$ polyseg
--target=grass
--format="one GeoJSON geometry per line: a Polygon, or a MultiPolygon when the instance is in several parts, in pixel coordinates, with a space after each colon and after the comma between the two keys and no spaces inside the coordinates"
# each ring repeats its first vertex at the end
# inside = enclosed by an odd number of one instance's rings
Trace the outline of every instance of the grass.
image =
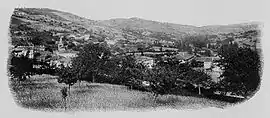
{"type": "MultiPolygon", "coordinates": [[[[112,111],[119,110],[124,111],[128,110],[137,111],[154,110],[162,108],[189,109],[196,109],[206,107],[216,107],[220,108],[224,107],[228,105],[228,103],[206,99],[207,98],[199,98],[187,96],[166,95],[160,96],[155,102],[153,95],[148,92],[142,92],[134,90],[129,90],[125,86],[106,84],[92,83],[81,82],[79,87],[78,83],[71,87],[71,91],[67,98],[67,111],[112,111]]],[[[14,99],[16,100],[17,104],[23,107],[37,110],[48,111],[65,111],[65,106],[64,101],[61,96],[60,89],[67,85],[57,83],[56,79],[49,76],[44,75],[42,76],[34,76],[27,80],[18,84],[10,82],[11,89],[14,95],[14,99]]]]}

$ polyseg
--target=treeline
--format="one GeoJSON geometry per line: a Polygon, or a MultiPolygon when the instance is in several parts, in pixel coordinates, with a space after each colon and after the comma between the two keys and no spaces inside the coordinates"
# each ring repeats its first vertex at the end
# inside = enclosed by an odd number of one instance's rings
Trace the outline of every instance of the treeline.
{"type": "Polygon", "coordinates": [[[217,61],[219,67],[221,67],[224,71],[221,76],[222,80],[218,83],[219,88],[223,91],[233,92],[239,95],[247,96],[252,95],[258,90],[260,83],[261,79],[260,79],[262,72],[262,64],[260,54],[255,50],[253,50],[249,48],[240,48],[236,46],[238,45],[224,45],[219,49],[218,53],[221,58],[221,59],[217,61]]]}
{"type": "MultiPolygon", "coordinates": [[[[132,56],[113,56],[108,48],[105,47],[100,44],[86,44],[83,48],[79,53],[77,57],[74,58],[70,67],[63,67],[57,70],[59,77],[59,81],[71,86],[78,81],[96,82],[103,83],[107,83],[123,85],[127,86],[132,89],[137,89],[137,90],[153,92],[157,95],[161,94],[171,94],[176,93],[182,89],[180,88],[196,85],[200,87],[209,87],[212,83],[210,76],[205,73],[201,71],[196,71],[191,68],[188,64],[180,64],[179,61],[174,60],[170,59],[164,60],[160,58],[156,58],[154,67],[150,69],[141,63],[137,63],[136,59],[132,56]]],[[[200,94],[200,90],[196,91],[200,94]]]]}
{"type": "Polygon", "coordinates": [[[49,60],[39,60],[38,57],[41,56],[37,53],[34,54],[34,58],[29,58],[30,51],[28,51],[27,50],[26,55],[22,55],[18,56],[16,53],[16,51],[12,51],[9,58],[8,64],[9,74],[12,80],[17,81],[23,81],[30,77],[31,75],[42,74],[49,74],[54,75],[56,71],[56,66],[54,66],[50,65],[49,60]]]}
{"type": "Polygon", "coordinates": [[[58,82],[67,84],[70,87],[77,82],[83,81],[115,84],[128,86],[130,89],[134,89],[142,91],[148,91],[154,93],[155,96],[166,94],[191,95],[209,95],[216,91],[232,92],[242,96],[247,97],[255,93],[260,84],[260,75],[261,63],[260,58],[257,52],[248,48],[240,48],[235,45],[229,45],[223,46],[219,49],[218,53],[221,59],[217,61],[219,67],[224,71],[220,78],[221,81],[214,83],[209,75],[203,71],[199,71],[192,69],[192,65],[188,64],[189,63],[182,64],[178,61],[170,58],[164,59],[157,57],[154,61],[155,63],[151,69],[147,67],[142,63],[138,63],[136,59],[132,56],[117,56],[112,54],[109,47],[102,43],[93,44],[93,43],[86,44],[80,49],[77,57],[73,58],[70,66],[66,66],[62,65],[62,67],[58,68],[45,62],[39,62],[24,56],[21,57],[11,56],[10,73],[13,78],[20,78],[17,80],[25,80],[27,76],[44,73],[59,76],[58,82]],[[34,69],[32,65],[42,65],[38,69],[34,69]]]}

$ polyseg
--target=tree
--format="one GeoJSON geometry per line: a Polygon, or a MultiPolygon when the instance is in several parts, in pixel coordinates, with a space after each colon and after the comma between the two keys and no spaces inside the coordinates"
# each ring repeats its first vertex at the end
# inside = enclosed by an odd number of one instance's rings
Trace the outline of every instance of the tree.
{"type": "Polygon", "coordinates": [[[111,58],[111,54],[110,50],[106,47],[105,47],[98,43],[99,44],[94,44],[90,43],[85,45],[84,45],[83,49],[79,51],[78,56],[73,59],[72,62],[72,67],[74,70],[76,74],[74,75],[80,80],[84,78],[85,78],[88,82],[90,78],[93,81],[91,82],[95,82],[95,77],[98,75],[106,73],[109,67],[107,66],[109,63],[111,58]]]}
{"type": "Polygon", "coordinates": [[[50,55],[45,56],[45,60],[41,59],[42,60],[38,59],[42,56],[39,52],[34,53],[34,57],[33,58],[29,58],[30,51],[29,49],[26,53],[26,55],[18,55],[16,51],[12,51],[10,57],[10,61],[9,66],[10,64],[9,72],[10,70],[10,74],[13,78],[17,78],[22,81],[25,80],[32,75],[37,74],[48,74],[52,75],[55,74],[55,66],[49,64],[50,59],[50,55]],[[46,59],[47,56],[47,61],[46,59]]]}
{"type": "Polygon", "coordinates": [[[126,85],[130,87],[134,86],[137,83],[134,83],[134,80],[143,80],[143,71],[144,71],[146,67],[144,65],[137,63],[136,62],[136,58],[135,60],[134,56],[129,55],[127,56],[121,57],[118,65],[119,65],[117,70],[117,76],[116,76],[114,81],[118,83],[119,84],[126,85]]]}
{"type": "Polygon", "coordinates": [[[63,65],[61,65],[61,67],[57,69],[57,75],[59,76],[58,81],[58,83],[64,83],[68,85],[69,87],[69,93],[70,91],[71,86],[75,84],[77,82],[77,78],[75,77],[75,73],[73,69],[72,68],[68,66],[66,67],[63,65]]]}
{"type": "Polygon", "coordinates": [[[53,41],[53,38],[57,38],[53,36],[51,32],[45,31],[40,32],[38,31],[33,31],[28,33],[27,32],[27,36],[29,36],[32,38],[28,41],[34,45],[44,45],[46,47],[50,47],[55,49],[55,46],[53,46],[55,43],[55,41],[53,41]]]}
{"type": "MultiPolygon", "coordinates": [[[[39,75],[43,74],[47,74],[54,75],[56,74],[56,68],[57,68],[55,64],[53,65],[52,65],[49,63],[50,59],[44,60],[38,60],[34,59],[34,65],[38,65],[39,67],[40,68],[35,68],[35,74],[41,74],[39,75]]],[[[48,57],[47,55],[46,57],[48,57]]]]}
{"type": "Polygon", "coordinates": [[[245,96],[247,96],[254,92],[258,87],[260,83],[260,70],[261,64],[259,54],[254,50],[249,49],[251,48],[239,48],[235,46],[228,45],[226,46],[222,46],[219,51],[218,53],[221,58],[218,62],[218,66],[220,66],[224,71],[225,72],[220,76],[225,78],[220,82],[220,86],[226,91],[231,91],[239,94],[245,96]]]}
{"type": "Polygon", "coordinates": [[[138,43],[140,44],[135,45],[137,46],[137,50],[142,53],[140,54],[143,55],[145,54],[142,52],[146,51],[146,47],[148,47],[144,44],[138,43]]]}
{"type": "Polygon", "coordinates": [[[207,38],[208,38],[207,35],[196,35],[192,36],[188,36],[184,37],[185,42],[188,44],[192,44],[196,47],[199,48],[206,47],[207,43],[209,42],[207,38]]]}
{"type": "Polygon", "coordinates": [[[14,51],[13,53],[12,51],[10,58],[10,66],[9,70],[12,77],[17,78],[21,81],[26,80],[26,77],[30,77],[31,74],[32,76],[35,72],[35,69],[33,68],[34,60],[29,58],[28,59],[29,52],[29,50],[26,55],[16,56],[14,51]]]}
{"type": "Polygon", "coordinates": [[[159,94],[165,94],[176,93],[178,89],[183,87],[186,84],[198,85],[198,93],[201,94],[201,92],[200,88],[203,87],[210,87],[212,84],[211,77],[204,72],[202,71],[196,71],[191,68],[188,64],[183,64],[179,63],[179,61],[173,59],[167,58],[169,59],[164,60],[157,58],[156,62],[156,66],[152,70],[153,75],[151,76],[153,77],[151,81],[154,83],[154,93],[159,94]]]}
{"type": "Polygon", "coordinates": [[[205,88],[207,87],[211,87],[213,84],[211,77],[209,75],[202,71],[198,71],[190,69],[188,71],[182,74],[183,77],[184,75],[183,80],[184,80],[189,83],[195,85],[196,85],[196,86],[198,89],[198,93],[199,95],[203,92],[201,92],[201,87],[205,88]]]}

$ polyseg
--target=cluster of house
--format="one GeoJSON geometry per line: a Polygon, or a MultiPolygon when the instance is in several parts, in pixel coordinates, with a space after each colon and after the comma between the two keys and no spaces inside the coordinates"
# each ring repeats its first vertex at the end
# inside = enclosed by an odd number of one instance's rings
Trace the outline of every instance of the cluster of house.
{"type": "Polygon", "coordinates": [[[71,65],[71,58],[76,57],[77,52],[73,51],[74,52],[68,52],[66,51],[66,47],[63,43],[63,39],[62,41],[63,36],[60,36],[60,40],[57,45],[58,45],[58,51],[54,51],[54,52],[49,54],[45,54],[45,46],[43,45],[39,46],[32,46],[34,45],[28,46],[12,46],[11,49],[13,54],[18,57],[21,56],[28,56],[28,58],[33,59],[35,53],[40,53],[41,55],[39,59],[41,58],[45,58],[44,55],[51,55],[51,58],[49,62],[52,65],[57,65],[55,66],[60,67],[60,65],[69,66],[71,65]]]}
{"type": "Polygon", "coordinates": [[[163,47],[167,47],[174,46],[175,42],[174,41],[162,40],[156,40],[152,43],[155,44],[159,44],[163,46],[163,47]]]}
{"type": "Polygon", "coordinates": [[[19,16],[23,16],[28,15],[26,13],[18,10],[19,9],[14,9],[14,13],[13,11],[14,15],[19,16]]]}
{"type": "Polygon", "coordinates": [[[54,65],[58,68],[61,68],[62,65],[65,67],[71,66],[72,63],[70,62],[72,61],[71,58],[59,57],[59,55],[56,59],[52,59],[49,63],[51,66],[54,65]]]}
{"type": "Polygon", "coordinates": [[[161,46],[163,47],[158,46],[154,46],[150,48],[150,50],[157,51],[177,51],[180,49],[175,48],[165,47],[161,46]]]}
{"type": "MultiPolygon", "coordinates": [[[[219,60],[220,58],[216,56],[214,57],[199,57],[195,55],[190,54],[187,52],[177,52],[177,54],[170,56],[165,55],[164,54],[163,59],[167,58],[171,58],[176,60],[180,62],[181,63],[189,63],[193,60],[194,60],[198,63],[201,63],[202,66],[196,67],[193,68],[196,70],[200,70],[205,72],[211,76],[214,82],[218,82],[220,80],[219,77],[222,74],[223,70],[218,66],[217,65],[216,60],[219,60]]],[[[147,67],[151,69],[154,65],[155,63],[154,58],[146,56],[142,56],[139,55],[135,56],[138,63],[142,63],[143,64],[147,67]]]]}
{"type": "Polygon", "coordinates": [[[145,65],[147,67],[151,69],[152,67],[153,69],[154,63],[154,58],[146,56],[135,56],[136,58],[136,63],[141,63],[145,65]]]}
{"type": "MultiPolygon", "coordinates": [[[[175,54],[162,56],[165,58],[171,58],[176,59],[182,63],[187,63],[191,61],[191,60],[195,60],[198,62],[203,63],[203,66],[199,68],[203,70],[206,72],[210,73],[210,74],[215,72],[219,74],[214,74],[218,76],[222,72],[221,69],[218,68],[214,62],[216,61],[214,60],[218,60],[218,57],[203,57],[192,54],[190,54],[186,52],[179,52],[179,50],[175,48],[166,47],[162,46],[162,47],[157,46],[153,46],[152,48],[151,46],[151,50],[156,51],[172,51],[177,53],[175,54]]],[[[63,37],[65,36],[69,38],[87,39],[88,38],[89,40],[89,35],[86,35],[78,37],[78,36],[71,34],[67,34],[63,36],[63,33],[59,33],[57,34],[53,34],[56,36],[60,36],[60,40],[57,43],[58,47],[58,51],[55,51],[53,57],[56,57],[50,61],[50,64],[59,66],[63,64],[65,66],[70,66],[71,64],[71,58],[73,58],[77,56],[77,52],[68,52],[66,51],[66,47],[63,42],[63,37]]],[[[18,46],[13,50],[17,52],[16,54],[21,55],[26,55],[28,50],[29,52],[30,50],[29,57],[29,58],[33,58],[34,52],[37,50],[42,51],[46,50],[44,46],[18,46]]],[[[147,67],[151,68],[154,66],[155,62],[154,63],[154,58],[147,56],[139,55],[135,55],[136,59],[138,63],[142,63],[146,65],[147,67]]],[[[154,40],[150,40],[153,44],[157,44],[168,45],[172,46],[175,43],[172,41],[160,40],[156,40],[152,39],[154,40]]],[[[232,43],[232,41],[228,39],[228,43],[232,43]]],[[[215,45],[217,44],[212,44],[215,45]]],[[[146,51],[145,54],[147,53],[146,51]]],[[[148,52],[151,53],[153,52],[148,52]]]]}
{"type": "Polygon", "coordinates": [[[75,57],[76,57],[78,52],[74,51],[72,52],[68,52],[66,51],[66,47],[63,43],[63,39],[62,41],[63,36],[60,36],[60,41],[58,43],[58,51],[55,51],[55,57],[59,57],[58,58],[52,59],[50,62],[51,65],[56,65],[57,67],[61,67],[59,66],[64,65],[65,67],[70,66],[71,66],[71,59],[75,57]]]}
{"type": "Polygon", "coordinates": [[[14,56],[27,56],[28,53],[28,58],[34,58],[34,53],[36,52],[45,51],[45,47],[43,45],[41,46],[15,46],[10,48],[12,48],[12,52],[16,55],[14,56]]]}

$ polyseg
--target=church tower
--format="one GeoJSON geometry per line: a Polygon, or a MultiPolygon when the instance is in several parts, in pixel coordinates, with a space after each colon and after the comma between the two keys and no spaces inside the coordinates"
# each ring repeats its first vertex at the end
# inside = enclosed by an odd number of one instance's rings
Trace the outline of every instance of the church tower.
{"type": "Polygon", "coordinates": [[[63,36],[62,37],[61,35],[60,40],[58,44],[58,51],[60,52],[65,51],[65,48],[62,40],[63,36]]]}

